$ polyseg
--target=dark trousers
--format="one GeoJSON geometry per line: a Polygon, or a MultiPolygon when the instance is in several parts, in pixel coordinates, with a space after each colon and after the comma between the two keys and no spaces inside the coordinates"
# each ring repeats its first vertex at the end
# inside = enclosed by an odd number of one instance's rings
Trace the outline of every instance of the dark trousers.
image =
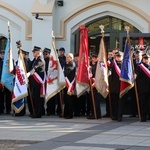
{"type": "Polygon", "coordinates": [[[38,87],[32,87],[31,91],[33,100],[34,108],[35,112],[35,116],[40,117],[41,117],[42,113],[42,107],[44,99],[45,98],[41,98],[40,95],[40,86],[38,87]]]}
{"type": "Polygon", "coordinates": [[[64,97],[64,117],[71,117],[72,119],[73,115],[73,109],[74,111],[73,104],[73,96],[67,94],[67,89],[65,89],[64,94],[65,94],[64,97]]]}
{"type": "Polygon", "coordinates": [[[6,88],[4,88],[5,100],[6,109],[6,113],[10,113],[11,111],[11,105],[12,99],[12,95],[11,91],[10,91],[6,88]]]}
{"type": "Polygon", "coordinates": [[[148,93],[140,93],[140,98],[141,112],[141,119],[146,120],[148,115],[149,115],[150,107],[150,94],[148,93]]]}
{"type": "Polygon", "coordinates": [[[48,100],[47,105],[47,109],[46,107],[47,114],[52,115],[56,114],[55,113],[55,108],[56,104],[55,106],[56,100],[56,95],[54,96],[48,100]]]}
{"type": "Polygon", "coordinates": [[[113,118],[117,118],[118,116],[118,105],[119,97],[119,93],[110,93],[111,98],[111,102],[112,108],[111,106],[112,110],[112,116],[113,118]]]}
{"type": "MultiPolygon", "coordinates": [[[[102,95],[101,97],[100,93],[97,92],[96,88],[93,89],[94,100],[96,112],[98,118],[101,118],[101,111],[100,102],[102,98],[102,95]]],[[[92,115],[94,115],[93,102],[91,99],[92,103],[91,107],[92,106],[91,108],[92,112],[92,115]]]]}
{"type": "Polygon", "coordinates": [[[4,113],[4,108],[5,110],[4,103],[4,93],[3,89],[0,89],[0,114],[4,113]]]}
{"type": "Polygon", "coordinates": [[[106,106],[106,115],[110,116],[110,108],[109,99],[109,95],[108,95],[105,100],[106,106]]]}

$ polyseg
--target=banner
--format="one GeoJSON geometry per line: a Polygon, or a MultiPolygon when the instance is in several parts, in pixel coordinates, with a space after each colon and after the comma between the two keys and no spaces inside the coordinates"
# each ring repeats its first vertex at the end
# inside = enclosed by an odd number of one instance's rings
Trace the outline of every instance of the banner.
{"type": "Polygon", "coordinates": [[[24,103],[24,97],[27,97],[28,96],[28,92],[27,88],[28,80],[26,74],[26,73],[23,57],[21,52],[20,52],[17,63],[15,73],[16,71],[15,78],[14,87],[12,95],[12,108],[16,111],[14,112],[18,113],[23,109],[24,103]]]}
{"type": "Polygon", "coordinates": [[[49,63],[48,67],[47,76],[46,93],[46,104],[50,98],[51,98],[59,92],[64,88],[65,88],[66,83],[65,80],[64,74],[62,68],[58,59],[58,55],[56,51],[55,44],[55,39],[53,36],[52,41],[52,45],[51,54],[49,59],[49,63]]]}
{"type": "Polygon", "coordinates": [[[131,61],[131,54],[129,42],[129,39],[126,39],[124,54],[123,61],[121,69],[120,81],[121,79],[120,86],[120,98],[130,90],[134,85],[133,73],[131,61]]]}
{"type": "Polygon", "coordinates": [[[108,76],[108,70],[107,65],[106,52],[104,42],[104,40],[102,36],[100,43],[99,49],[98,60],[96,69],[95,80],[95,86],[98,92],[105,98],[106,98],[109,92],[108,76]]]}
{"type": "Polygon", "coordinates": [[[78,68],[76,78],[76,87],[77,97],[81,96],[82,94],[88,90],[89,86],[89,57],[88,50],[89,52],[88,45],[88,28],[83,26],[79,26],[80,36],[80,40],[79,55],[78,68]]]}
{"type": "Polygon", "coordinates": [[[5,49],[5,53],[4,58],[2,71],[1,82],[8,90],[12,91],[14,86],[13,84],[14,76],[15,75],[11,74],[12,70],[13,70],[12,67],[10,69],[10,66],[13,66],[12,54],[10,53],[12,53],[11,50],[12,50],[11,47],[11,36],[9,28],[9,23],[8,26],[8,34],[7,43],[5,49]]]}

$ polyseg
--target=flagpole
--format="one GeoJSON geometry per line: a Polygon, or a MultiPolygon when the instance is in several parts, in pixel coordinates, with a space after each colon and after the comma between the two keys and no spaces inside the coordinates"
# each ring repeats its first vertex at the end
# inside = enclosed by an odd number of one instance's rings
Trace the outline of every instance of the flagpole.
{"type": "MultiPolygon", "coordinates": [[[[136,80],[134,80],[134,87],[135,87],[136,101],[137,102],[137,109],[138,109],[139,121],[141,121],[141,112],[140,111],[139,97],[138,97],[137,83],[136,83],[136,80]]],[[[129,41],[129,43],[131,45],[131,43],[130,43],[129,30],[131,29],[127,26],[125,28],[127,32],[127,39],[129,41]]],[[[132,64],[133,76],[135,74],[135,67],[134,67],[134,63],[133,63],[133,56],[131,57],[131,64],[132,64]]],[[[130,56],[131,56],[131,50],[130,50],[130,56]]],[[[131,47],[131,46],[130,46],[131,47]]]]}
{"type": "MultiPolygon", "coordinates": [[[[35,116],[35,112],[34,108],[33,101],[31,94],[31,92],[30,87],[28,82],[28,88],[27,86],[28,90],[28,91],[30,99],[33,112],[34,117],[35,116]]],[[[23,60],[22,50],[21,49],[21,41],[18,41],[16,42],[17,46],[18,50],[19,48],[19,54],[22,60],[23,60]]],[[[27,73],[24,61],[23,61],[23,65],[25,70],[25,73],[27,73]]]]}
{"type": "Polygon", "coordinates": [[[91,96],[93,105],[94,115],[95,119],[98,119],[97,116],[95,103],[94,92],[93,91],[91,78],[90,80],[89,78],[90,84],[91,96]]]}
{"type": "Polygon", "coordinates": [[[62,118],[64,116],[64,112],[62,100],[62,91],[59,92],[60,101],[61,113],[62,118]]]}

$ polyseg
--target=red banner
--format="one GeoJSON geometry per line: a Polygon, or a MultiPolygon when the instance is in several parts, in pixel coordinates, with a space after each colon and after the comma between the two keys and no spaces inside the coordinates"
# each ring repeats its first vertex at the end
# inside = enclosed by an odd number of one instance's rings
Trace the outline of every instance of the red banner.
{"type": "Polygon", "coordinates": [[[84,93],[89,87],[89,60],[88,56],[89,58],[88,52],[89,54],[88,45],[88,28],[83,26],[79,26],[80,36],[80,41],[79,56],[78,67],[76,79],[76,84],[77,96],[83,95],[81,94],[84,93]]]}

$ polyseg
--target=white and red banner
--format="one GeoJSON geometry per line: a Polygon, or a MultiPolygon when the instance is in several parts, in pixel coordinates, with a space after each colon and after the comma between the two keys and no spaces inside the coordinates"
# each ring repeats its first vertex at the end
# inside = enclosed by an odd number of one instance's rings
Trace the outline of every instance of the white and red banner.
{"type": "Polygon", "coordinates": [[[106,56],[106,52],[104,42],[104,40],[102,36],[100,43],[99,49],[98,60],[96,69],[95,80],[95,86],[98,92],[105,98],[106,98],[109,92],[108,77],[107,61],[106,56]]]}
{"type": "Polygon", "coordinates": [[[76,79],[76,87],[77,95],[78,97],[82,95],[82,94],[88,90],[89,86],[89,58],[88,51],[89,53],[88,44],[88,28],[83,26],[79,26],[80,36],[80,41],[79,56],[78,67],[76,79]]]}
{"type": "Polygon", "coordinates": [[[27,96],[28,96],[28,92],[27,88],[28,80],[26,74],[25,66],[24,65],[24,61],[22,55],[23,54],[19,54],[18,60],[15,71],[16,72],[15,75],[14,87],[12,95],[12,106],[16,113],[19,113],[21,111],[24,106],[24,101],[22,99],[27,96]]]}
{"type": "Polygon", "coordinates": [[[52,44],[51,55],[49,59],[49,64],[47,74],[47,78],[46,91],[46,95],[45,100],[46,98],[46,104],[50,98],[51,98],[59,92],[64,88],[65,88],[66,83],[65,80],[64,74],[62,68],[58,59],[58,55],[56,51],[55,44],[55,40],[54,37],[52,40],[52,44]]]}

